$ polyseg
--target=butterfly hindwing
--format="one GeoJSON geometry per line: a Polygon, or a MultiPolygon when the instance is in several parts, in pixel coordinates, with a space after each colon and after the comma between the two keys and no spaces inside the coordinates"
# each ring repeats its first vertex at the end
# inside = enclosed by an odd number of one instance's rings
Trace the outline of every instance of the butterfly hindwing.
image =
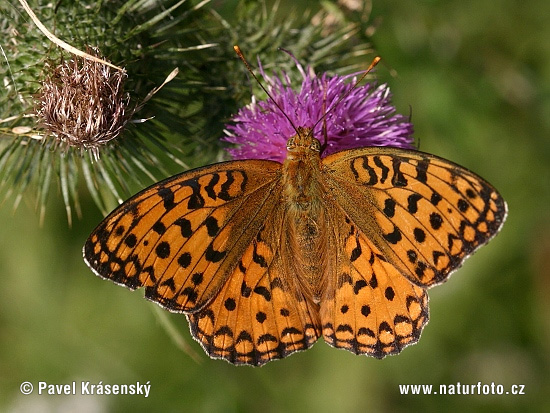
{"type": "Polygon", "coordinates": [[[236,266],[245,249],[255,236],[276,199],[269,195],[280,190],[280,163],[258,160],[243,162],[226,162],[183,173],[156,184],[137,194],[112,212],[93,232],[84,246],[84,258],[97,275],[134,289],[146,287],[146,297],[173,311],[184,312],[194,311],[205,305],[220,289],[236,266]]]}
{"type": "Polygon", "coordinates": [[[306,349],[313,345],[321,334],[317,311],[296,286],[281,257],[285,253],[285,245],[281,244],[281,232],[286,231],[283,205],[279,204],[273,208],[257,235],[249,245],[225,284],[215,298],[201,311],[188,315],[192,334],[211,357],[223,358],[235,364],[261,365],[271,360],[282,358],[294,352],[306,349]]]}
{"type": "Polygon", "coordinates": [[[505,201],[490,184],[466,169],[446,160],[425,153],[393,148],[362,148],[333,154],[323,159],[328,184],[339,203],[353,222],[394,266],[406,277],[420,286],[430,286],[445,280],[453,270],[459,267],[465,259],[479,247],[487,242],[499,231],[507,213],[505,201]]]}
{"type": "Polygon", "coordinates": [[[396,267],[389,263],[365,233],[360,230],[345,214],[338,206],[334,204],[331,215],[338,240],[337,273],[329,279],[320,310],[324,340],[334,347],[346,349],[356,354],[364,354],[379,358],[400,352],[402,348],[418,341],[422,329],[428,320],[428,297],[425,288],[416,285],[403,276],[396,267]]]}

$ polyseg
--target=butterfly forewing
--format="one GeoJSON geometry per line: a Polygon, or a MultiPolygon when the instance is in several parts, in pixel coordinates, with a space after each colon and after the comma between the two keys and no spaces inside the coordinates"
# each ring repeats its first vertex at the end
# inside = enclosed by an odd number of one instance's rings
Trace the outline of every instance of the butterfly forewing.
{"type": "Polygon", "coordinates": [[[346,212],[353,223],[366,235],[368,239],[399,272],[417,285],[428,286],[444,281],[453,270],[460,266],[464,259],[498,232],[506,216],[506,203],[491,185],[473,173],[453,163],[429,154],[393,148],[365,148],[340,152],[324,158],[328,186],[335,195],[337,202],[346,212]]]}
{"type": "Polygon", "coordinates": [[[112,212],[93,232],[84,247],[84,258],[97,275],[127,286],[132,289],[146,286],[146,297],[173,311],[193,311],[202,307],[218,292],[233,270],[277,200],[272,194],[280,190],[280,163],[259,160],[255,161],[222,163],[181,174],[158,183],[137,194],[112,212]]]}

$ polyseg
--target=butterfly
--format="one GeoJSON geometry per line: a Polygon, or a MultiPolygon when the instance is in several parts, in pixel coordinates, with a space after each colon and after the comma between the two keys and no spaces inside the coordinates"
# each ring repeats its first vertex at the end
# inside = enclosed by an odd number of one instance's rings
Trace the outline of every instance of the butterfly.
{"type": "MultiPolygon", "coordinates": [[[[321,157],[327,146],[327,130],[324,122],[324,144],[314,137],[314,127],[293,127],[296,133],[286,143],[287,155],[284,162],[255,159],[224,162],[185,172],[152,185],[129,199],[108,215],[91,234],[83,249],[84,260],[96,275],[132,289],[145,288],[145,297],[171,311],[186,314],[192,335],[210,356],[236,364],[261,365],[310,347],[322,336],[329,345],[378,358],[398,353],[406,346],[417,342],[428,319],[428,288],[445,281],[468,256],[498,233],[507,215],[507,205],[494,187],[477,175],[452,162],[427,153],[393,147],[366,147],[345,150],[321,157]]],[[[237,45],[234,49],[254,78],[258,80],[237,45]]],[[[270,93],[257,81],[288,121],[294,124],[270,93]]],[[[377,57],[348,93],[352,90],[381,59],[377,57]]],[[[330,107],[316,124],[325,119],[330,107]]],[[[343,94],[332,108],[345,98],[343,94]]]]}
{"type": "Polygon", "coordinates": [[[287,156],[284,163],[266,160],[240,160],[224,162],[188,171],[154,184],[120,205],[92,232],[83,249],[85,262],[97,275],[132,289],[145,287],[145,297],[171,311],[186,314],[192,334],[210,356],[238,364],[260,365],[310,347],[322,336],[329,345],[356,353],[382,358],[417,342],[428,319],[428,288],[445,281],[475,250],[486,243],[500,230],[507,213],[506,203],[493,186],[469,170],[432,154],[389,147],[367,147],[340,151],[321,158],[322,146],[310,128],[297,127],[296,134],[287,141],[287,156]]]}

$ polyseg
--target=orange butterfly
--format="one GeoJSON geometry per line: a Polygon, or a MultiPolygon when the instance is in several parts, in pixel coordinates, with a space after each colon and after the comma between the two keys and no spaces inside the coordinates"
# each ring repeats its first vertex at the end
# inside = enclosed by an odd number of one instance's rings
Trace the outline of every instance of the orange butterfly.
{"type": "Polygon", "coordinates": [[[152,185],[116,208],[93,232],[84,246],[84,259],[97,275],[133,289],[145,287],[145,296],[168,310],[187,314],[193,336],[212,358],[222,358],[236,364],[260,365],[312,346],[321,337],[335,347],[380,358],[400,352],[405,346],[417,342],[428,319],[428,288],[444,281],[476,249],[490,240],[500,229],[508,212],[505,201],[489,183],[462,167],[428,153],[387,147],[367,147],[341,151],[321,158],[322,148],[311,128],[298,128],[287,144],[287,157],[283,164],[266,160],[242,160],[225,162],[191,170],[152,185]]]}

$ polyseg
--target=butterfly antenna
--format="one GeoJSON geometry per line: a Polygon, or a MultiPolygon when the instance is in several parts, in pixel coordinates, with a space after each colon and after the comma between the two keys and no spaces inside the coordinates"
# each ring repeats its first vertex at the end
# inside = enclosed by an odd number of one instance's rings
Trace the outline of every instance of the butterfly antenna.
{"type": "Polygon", "coordinates": [[[289,117],[282,108],[268,91],[263,85],[258,78],[254,73],[251,67],[245,58],[241,50],[237,44],[234,47],[235,52],[245,65],[247,69],[262,89],[273,102],[280,111],[289,122],[298,135],[299,133],[297,128],[289,117]]]}
{"type": "Polygon", "coordinates": [[[369,66],[360,77],[354,84],[352,88],[351,88],[345,93],[333,104],[328,108],[317,122],[313,126],[311,129],[313,131],[314,129],[321,121],[326,122],[326,118],[329,113],[340,103],[358,86],[372,69],[378,64],[381,58],[377,55],[369,66]]]}
{"type": "MultiPolygon", "coordinates": [[[[322,154],[328,145],[328,136],[327,127],[326,116],[323,115],[323,129],[322,127],[324,141],[321,147],[321,151],[320,151],[322,154]]],[[[326,105],[327,93],[326,84],[324,84],[323,91],[322,113],[326,115],[326,105]]],[[[313,128],[312,128],[310,133],[313,133],[313,128]]]]}

